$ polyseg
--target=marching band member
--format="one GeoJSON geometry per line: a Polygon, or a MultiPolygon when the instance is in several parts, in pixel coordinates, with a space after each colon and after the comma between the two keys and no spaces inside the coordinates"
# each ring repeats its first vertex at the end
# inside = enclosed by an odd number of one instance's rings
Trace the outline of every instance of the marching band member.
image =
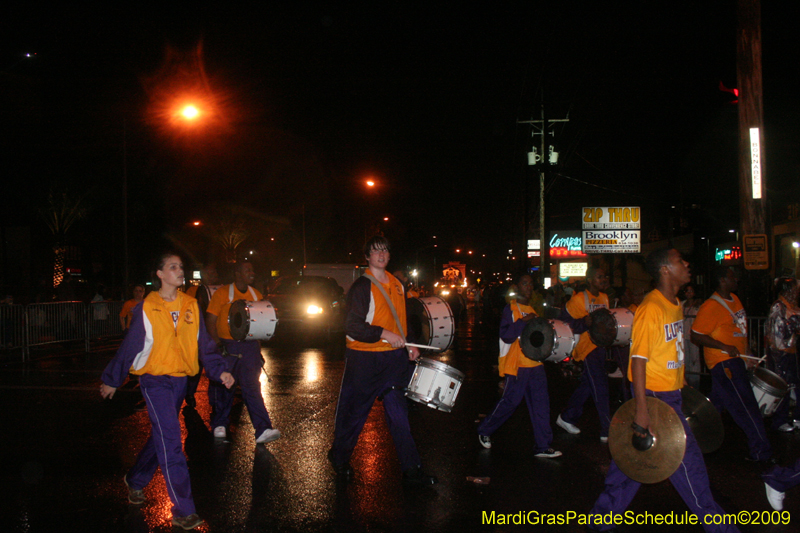
{"type": "Polygon", "coordinates": [[[715,269],[717,285],[716,292],[701,305],[692,327],[692,342],[704,348],[704,358],[712,377],[711,401],[729,412],[738,426],[746,433],[749,449],[749,461],[768,461],[772,453],[758,404],[753,393],[747,371],[752,362],[746,364],[739,355],[748,353],[747,317],[741,302],[733,292],[738,289],[738,281],[733,271],[728,266],[715,269]]]}
{"type": "Polygon", "coordinates": [[[550,413],[547,380],[543,364],[528,358],[523,354],[519,339],[527,323],[538,315],[530,305],[533,283],[530,275],[524,274],[515,279],[516,295],[503,310],[500,326],[500,354],[498,368],[501,377],[505,377],[503,394],[493,410],[478,427],[479,442],[485,448],[491,448],[491,436],[515,411],[524,398],[527,404],[536,442],[535,457],[554,458],[563,455],[560,451],[554,450],[551,446],[553,436],[550,424],[550,413]]]}
{"type": "Polygon", "coordinates": [[[145,294],[145,286],[141,284],[136,284],[133,288],[133,298],[124,302],[123,306],[119,315],[120,323],[123,329],[123,333],[127,333],[130,326],[133,315],[133,311],[134,307],[143,301],[145,294]]]}
{"type": "MultiPolygon", "coordinates": [[[[262,369],[261,345],[258,340],[236,341],[231,337],[227,319],[231,304],[237,300],[259,301],[263,298],[260,292],[251,286],[256,276],[251,263],[243,261],[236,264],[234,273],[235,281],[229,285],[220,287],[213,295],[207,310],[207,325],[209,333],[216,342],[224,347],[225,359],[229,370],[237,380],[242,391],[242,396],[254,428],[257,444],[272,442],[280,438],[280,430],[274,429],[261,393],[260,377],[262,369]]],[[[211,425],[215,438],[226,438],[234,396],[234,390],[222,388],[213,383],[209,383],[209,401],[212,407],[211,425]]]]}
{"type": "Polygon", "coordinates": [[[188,531],[204,523],[196,513],[186,459],[183,450],[180,424],[178,415],[185,396],[187,377],[199,373],[198,359],[202,361],[211,379],[218,380],[229,389],[234,382],[234,378],[226,369],[213,341],[207,333],[196,300],[178,291],[184,281],[183,265],[179,257],[171,252],[160,256],[156,272],[158,288],[134,308],[130,328],[117,353],[103,372],[100,393],[103,398],[112,398],[117,388],[124,383],[129,372],[138,376],[151,424],[151,434],[138,456],[134,465],[124,478],[130,503],[140,505],[146,501],[143,489],[151,480],[157,468],[161,468],[172,505],[172,524],[188,531]]]}
{"type": "MultiPolygon", "coordinates": [[[[199,308],[204,317],[211,299],[214,293],[219,287],[219,277],[217,267],[212,263],[205,266],[201,271],[201,279],[202,283],[199,285],[192,285],[186,292],[186,294],[197,299],[199,308]]],[[[202,372],[202,367],[200,373],[190,378],[187,386],[186,403],[189,408],[194,409],[196,406],[195,394],[197,390],[202,372]]]]}
{"type": "MultiPolygon", "coordinates": [[[[669,479],[686,504],[699,519],[706,531],[738,531],[733,525],[706,525],[703,516],[725,513],[712,497],[702,453],[681,410],[681,389],[684,384],[682,344],[683,314],[677,296],[679,288],[691,279],[688,264],[674,248],[653,251],[647,258],[647,270],[657,282],[656,288],[647,295],[636,311],[633,324],[629,378],[632,382],[635,402],[634,432],[642,438],[649,432],[650,420],[645,396],[656,397],[671,406],[682,421],[686,435],[686,449],[682,462],[669,479]]],[[[612,460],[605,482],[605,490],[599,497],[591,511],[591,515],[623,515],[642,483],[629,479],[612,460]]],[[[611,529],[614,524],[591,524],[590,529],[599,531],[611,529]]]]}
{"type": "Polygon", "coordinates": [[[334,442],[328,453],[328,458],[337,474],[348,479],[354,474],[350,460],[375,399],[382,398],[387,422],[400,461],[404,484],[429,485],[437,483],[436,477],[425,474],[421,468],[421,460],[410,430],[407,403],[403,391],[409,382],[409,361],[415,361],[420,355],[417,347],[406,347],[404,335],[407,331],[405,295],[401,282],[386,270],[390,257],[388,240],[381,236],[375,236],[366,243],[364,252],[373,281],[364,276],[355,281],[347,293],[345,330],[347,335],[346,361],[335,418],[334,442]]]}
{"type": "Polygon", "coordinates": [[[601,442],[607,442],[610,422],[608,382],[606,370],[606,349],[596,346],[591,340],[588,329],[591,324],[590,313],[600,308],[609,308],[609,299],[605,291],[608,286],[608,277],[601,268],[590,267],[586,273],[588,289],[574,294],[562,311],[560,319],[568,324],[575,334],[581,334],[579,341],[573,352],[573,360],[585,362],[578,387],[573,393],[565,408],[557,419],[556,424],[571,434],[579,434],[580,430],[576,425],[583,412],[583,406],[591,395],[599,417],[601,442]]]}
{"type": "MultiPolygon", "coordinates": [[[[794,277],[786,276],[776,280],[776,287],[778,294],[778,298],[773,304],[770,309],[767,326],[767,338],[770,354],[775,371],[790,385],[800,386],[798,375],[797,342],[797,333],[800,329],[800,310],[797,305],[798,293],[798,282],[794,277]]],[[[792,432],[800,422],[789,419],[789,401],[786,397],[779,405],[773,416],[772,428],[784,432],[792,432]]],[[[793,418],[798,417],[795,411],[793,418]]]]}

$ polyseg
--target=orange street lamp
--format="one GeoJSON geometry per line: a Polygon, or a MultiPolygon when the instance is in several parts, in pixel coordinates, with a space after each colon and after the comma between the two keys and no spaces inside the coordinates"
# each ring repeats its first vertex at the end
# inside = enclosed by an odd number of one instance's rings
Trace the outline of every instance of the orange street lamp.
{"type": "Polygon", "coordinates": [[[183,107],[180,111],[180,115],[184,118],[188,120],[193,120],[199,117],[200,113],[199,109],[195,105],[190,104],[183,107]]]}
{"type": "Polygon", "coordinates": [[[375,182],[372,180],[367,180],[366,183],[367,186],[370,187],[370,188],[375,186],[375,182]]]}

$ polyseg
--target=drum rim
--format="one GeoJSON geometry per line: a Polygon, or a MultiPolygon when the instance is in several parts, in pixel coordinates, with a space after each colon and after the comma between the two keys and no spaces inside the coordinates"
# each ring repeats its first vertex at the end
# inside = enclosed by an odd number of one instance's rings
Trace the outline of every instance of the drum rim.
{"type": "Polygon", "coordinates": [[[466,377],[464,373],[457,369],[440,361],[434,359],[423,357],[419,357],[416,362],[418,366],[423,366],[437,370],[453,378],[460,378],[462,381],[466,377]]]}
{"type": "Polygon", "coordinates": [[[752,385],[769,394],[778,398],[783,398],[788,391],[788,384],[777,374],[763,367],[756,367],[750,374],[750,381],[752,385]],[[771,384],[760,378],[756,373],[767,373],[768,375],[776,377],[785,383],[785,388],[780,389],[775,387],[771,384]]]}
{"type": "MultiPolygon", "coordinates": [[[[227,319],[229,332],[232,339],[241,341],[246,339],[249,333],[250,325],[251,322],[250,317],[250,312],[248,302],[244,300],[236,300],[230,304],[231,306],[229,310],[227,319]],[[244,321],[243,326],[244,331],[241,339],[235,339],[233,333],[234,329],[231,323],[231,311],[235,304],[237,308],[243,306],[246,314],[246,321],[244,321]],[[242,304],[238,304],[237,306],[238,302],[245,302],[242,304]]],[[[236,328],[238,334],[240,329],[236,328]]]]}

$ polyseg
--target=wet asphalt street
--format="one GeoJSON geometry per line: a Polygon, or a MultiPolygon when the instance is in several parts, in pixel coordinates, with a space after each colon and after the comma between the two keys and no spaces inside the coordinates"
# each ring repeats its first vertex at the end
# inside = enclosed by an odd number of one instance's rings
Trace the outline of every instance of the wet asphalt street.
{"type": "MultiPolygon", "coordinates": [[[[406,490],[379,402],[373,408],[353,459],[355,478],[348,483],[338,482],[325,456],[331,442],[338,389],[344,365],[342,345],[297,334],[279,336],[263,346],[269,380],[262,374],[263,392],[270,415],[284,436],[276,442],[256,446],[248,414],[237,399],[231,431],[226,441],[213,438],[206,424],[209,418],[205,378],[200,384],[197,410],[184,410],[186,449],[198,513],[208,522],[199,531],[228,532],[306,531],[356,532],[409,531],[442,532],[531,530],[532,526],[483,524],[484,513],[587,513],[601,490],[610,459],[607,445],[600,443],[595,409],[588,403],[579,435],[569,435],[554,425],[554,447],[565,454],[559,459],[534,458],[532,429],[524,405],[493,437],[493,449],[485,450],[478,445],[475,429],[480,416],[492,409],[499,393],[496,371],[496,336],[487,336],[471,314],[459,325],[456,346],[437,359],[463,371],[467,376],[451,414],[414,404],[409,417],[425,470],[439,478],[437,486],[406,490]],[[487,478],[480,485],[469,478],[487,478]]],[[[120,390],[112,401],[101,401],[98,391],[100,373],[113,353],[73,354],[52,351],[34,355],[33,362],[25,366],[8,356],[0,369],[0,400],[3,406],[2,465],[0,469],[0,532],[125,532],[172,531],[170,505],[160,472],[145,490],[148,502],[139,508],[128,504],[122,478],[149,434],[149,421],[138,393],[132,386],[120,390]]],[[[713,492],[726,512],[769,511],[759,466],[743,460],[747,450],[743,433],[725,416],[726,439],[721,450],[705,456],[713,492]]],[[[668,482],[642,487],[629,509],[637,513],[684,513],[685,505],[668,482]]],[[[547,364],[553,423],[577,382],[560,365],[547,364]]],[[[787,493],[786,508],[792,518],[790,525],[741,527],[742,531],[797,531],[800,520],[800,489],[787,493]]],[[[800,431],[795,434],[770,434],[781,463],[791,463],[800,453],[800,431]]],[[[674,526],[622,526],[623,531],[672,531],[674,526]]],[[[584,531],[576,521],[568,525],[544,527],[537,530],[584,531]]],[[[698,527],[680,527],[681,531],[703,531],[698,527]]]]}

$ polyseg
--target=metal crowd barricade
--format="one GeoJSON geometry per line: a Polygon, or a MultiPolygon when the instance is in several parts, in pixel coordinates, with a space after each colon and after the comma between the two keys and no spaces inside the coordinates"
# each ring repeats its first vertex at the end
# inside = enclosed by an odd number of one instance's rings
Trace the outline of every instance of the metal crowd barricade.
{"type": "Polygon", "coordinates": [[[26,334],[25,351],[25,359],[29,354],[29,347],[72,341],[78,341],[86,339],[86,306],[81,302],[53,302],[45,303],[29,304],[26,308],[25,330],[26,334]]]}
{"type": "Polygon", "coordinates": [[[25,345],[25,306],[21,305],[0,305],[0,349],[5,350],[23,349],[25,345]]]}
{"type": "Polygon", "coordinates": [[[767,317],[748,317],[748,332],[750,344],[750,351],[753,356],[761,357],[765,356],[767,352],[766,335],[766,327],[767,317]]]}
{"type": "Polygon", "coordinates": [[[86,351],[91,352],[91,342],[122,335],[123,331],[119,316],[123,306],[123,302],[113,301],[106,301],[102,302],[93,302],[89,304],[89,308],[86,317],[86,351]]]}

